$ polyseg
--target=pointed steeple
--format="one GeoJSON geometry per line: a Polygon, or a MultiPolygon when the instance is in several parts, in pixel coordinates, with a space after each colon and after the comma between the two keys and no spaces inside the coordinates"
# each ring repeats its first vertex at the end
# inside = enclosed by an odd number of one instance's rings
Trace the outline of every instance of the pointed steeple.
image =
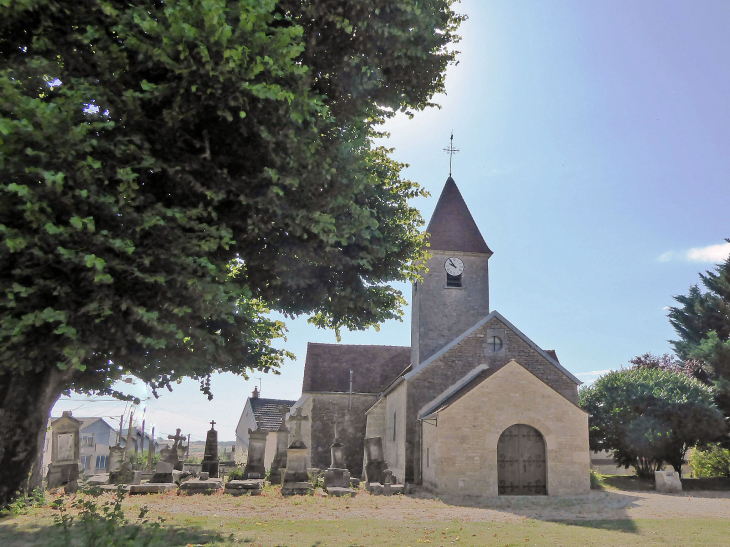
{"type": "Polygon", "coordinates": [[[480,253],[491,255],[492,253],[481,234],[453,178],[450,175],[445,184],[426,231],[430,234],[430,250],[456,251],[480,253]]]}

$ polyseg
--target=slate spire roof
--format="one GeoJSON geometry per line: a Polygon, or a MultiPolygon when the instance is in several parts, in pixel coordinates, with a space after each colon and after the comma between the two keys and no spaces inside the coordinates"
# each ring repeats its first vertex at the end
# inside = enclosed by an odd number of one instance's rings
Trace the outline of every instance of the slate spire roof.
{"type": "Polygon", "coordinates": [[[488,254],[493,254],[487,245],[476,224],[453,178],[450,175],[445,184],[426,231],[430,234],[430,250],[437,250],[470,252],[488,254]]]}

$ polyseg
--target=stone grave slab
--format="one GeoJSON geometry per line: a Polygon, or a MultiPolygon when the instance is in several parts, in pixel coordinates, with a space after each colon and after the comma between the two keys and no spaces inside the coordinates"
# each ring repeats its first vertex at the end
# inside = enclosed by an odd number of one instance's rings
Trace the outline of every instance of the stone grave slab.
{"type": "Polygon", "coordinates": [[[235,496],[246,495],[260,495],[265,482],[263,479],[248,479],[244,480],[236,480],[228,481],[225,485],[225,493],[235,496]]]}
{"type": "Polygon", "coordinates": [[[189,480],[181,484],[178,489],[178,493],[193,494],[212,494],[223,488],[223,482],[219,479],[210,479],[206,480],[189,480]]]}
{"type": "Polygon", "coordinates": [[[99,475],[94,475],[87,480],[87,484],[90,486],[99,486],[104,485],[109,483],[109,474],[97,474],[99,475]]]}
{"type": "Polygon", "coordinates": [[[148,482],[129,486],[129,491],[130,495],[135,494],[154,494],[167,492],[176,489],[177,485],[173,483],[152,483],[148,482]]]}
{"type": "Polygon", "coordinates": [[[327,494],[337,497],[349,496],[352,497],[356,496],[357,492],[352,488],[332,487],[327,487],[326,490],[327,494]]]}
{"type": "Polygon", "coordinates": [[[301,495],[308,495],[312,494],[311,484],[307,480],[306,482],[302,481],[303,482],[286,482],[282,485],[281,492],[282,496],[301,495]]]}

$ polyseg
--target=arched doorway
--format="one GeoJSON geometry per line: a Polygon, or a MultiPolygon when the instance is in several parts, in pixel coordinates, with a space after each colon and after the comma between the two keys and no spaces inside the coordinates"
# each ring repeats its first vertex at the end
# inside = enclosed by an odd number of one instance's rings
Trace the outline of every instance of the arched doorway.
{"type": "Polygon", "coordinates": [[[506,429],[499,438],[497,450],[498,468],[498,495],[546,495],[546,461],[545,444],[542,434],[536,429],[530,426],[522,424],[515,424],[506,429]]]}

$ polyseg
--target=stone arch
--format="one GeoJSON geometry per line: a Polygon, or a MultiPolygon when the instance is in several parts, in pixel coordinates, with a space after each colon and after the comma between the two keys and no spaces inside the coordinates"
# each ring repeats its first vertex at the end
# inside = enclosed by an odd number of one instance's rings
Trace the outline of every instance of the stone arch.
{"type": "Polygon", "coordinates": [[[497,443],[498,495],[547,495],[547,444],[543,435],[537,428],[526,424],[513,424],[505,429],[500,436],[497,443]]]}

